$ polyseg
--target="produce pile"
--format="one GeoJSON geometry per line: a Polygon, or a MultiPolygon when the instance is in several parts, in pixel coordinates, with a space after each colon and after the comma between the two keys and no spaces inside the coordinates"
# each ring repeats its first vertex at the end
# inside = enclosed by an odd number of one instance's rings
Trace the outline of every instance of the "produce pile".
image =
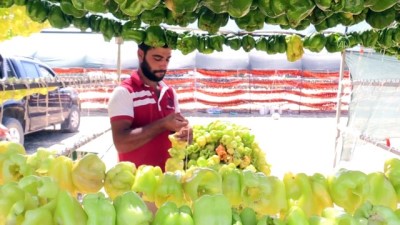
{"type": "Polygon", "coordinates": [[[206,125],[193,125],[193,142],[191,143],[177,140],[173,133],[169,136],[172,146],[169,150],[170,157],[167,161],[166,166],[166,171],[173,171],[186,169],[192,166],[198,166],[213,167],[217,169],[224,164],[231,164],[240,169],[247,169],[262,172],[269,176],[271,171],[266,159],[265,154],[259,146],[249,128],[225,121],[216,120],[206,125]]]}
{"type": "Polygon", "coordinates": [[[202,53],[208,54],[217,51],[223,51],[224,46],[236,50],[242,49],[247,52],[254,49],[271,54],[286,53],[288,61],[295,61],[301,58],[305,49],[316,52],[321,52],[324,48],[329,52],[339,52],[358,45],[374,49],[385,54],[399,56],[400,31],[398,27],[400,4],[397,0],[256,0],[189,0],[185,1],[175,0],[151,0],[147,1],[131,0],[24,0],[5,0],[0,2],[0,8],[8,8],[14,5],[25,6],[27,15],[34,21],[40,23],[48,22],[52,27],[61,29],[73,26],[83,31],[90,30],[97,33],[102,33],[106,41],[110,41],[114,37],[120,37],[124,40],[129,41],[144,42],[152,47],[167,44],[174,49],[180,50],[184,55],[196,50],[202,53]],[[316,32],[305,37],[292,31],[286,34],[258,32],[266,25],[278,25],[285,30],[301,31],[311,26],[315,27],[316,32]],[[373,28],[369,30],[346,33],[324,33],[328,29],[339,25],[350,26],[365,22],[373,28]],[[236,33],[230,32],[220,32],[220,28],[224,27],[232,19],[243,32],[236,33]],[[188,29],[170,29],[177,26],[184,28],[193,23],[197,23],[198,32],[188,29]]]}
{"type": "Polygon", "coordinates": [[[194,166],[186,170],[182,170],[162,172],[160,168],[146,165],[137,167],[132,163],[120,162],[108,170],[102,160],[96,155],[90,153],[75,161],[64,156],[60,156],[48,149],[40,148],[33,155],[26,155],[24,147],[18,144],[4,141],[0,143],[0,224],[45,225],[50,224],[81,225],[92,224],[123,225],[127,224],[154,225],[180,224],[191,225],[316,225],[326,225],[349,224],[353,225],[384,224],[396,225],[400,223],[398,204],[400,197],[400,159],[394,158],[386,161],[382,171],[367,173],[355,170],[341,169],[334,174],[328,175],[317,173],[311,174],[286,172],[282,178],[247,169],[240,169],[231,164],[225,164],[219,167],[194,166]],[[153,203],[158,207],[154,211],[150,210],[147,203],[153,203]]]}

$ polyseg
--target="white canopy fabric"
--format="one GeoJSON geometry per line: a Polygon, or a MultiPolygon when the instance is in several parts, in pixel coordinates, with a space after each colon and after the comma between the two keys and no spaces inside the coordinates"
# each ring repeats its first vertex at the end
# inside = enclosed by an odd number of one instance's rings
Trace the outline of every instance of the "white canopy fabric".
{"type": "MultiPolygon", "coordinates": [[[[29,37],[17,37],[7,41],[0,42],[0,53],[13,54],[36,58],[54,68],[88,68],[111,69],[118,69],[118,53],[120,57],[120,69],[133,69],[138,67],[137,48],[137,44],[132,41],[122,42],[119,53],[118,46],[114,38],[109,42],[105,41],[101,34],[86,33],[77,31],[71,32],[60,31],[58,32],[45,32],[33,34],[29,37]]],[[[246,52],[242,49],[235,51],[224,45],[224,51],[220,52],[214,52],[210,54],[204,54],[197,51],[184,55],[178,50],[174,51],[169,66],[170,70],[188,69],[231,70],[255,69],[258,70],[302,70],[329,71],[338,71],[340,64],[340,53],[329,53],[325,52],[317,53],[313,53],[306,51],[302,59],[294,62],[289,62],[286,58],[286,54],[278,54],[270,55],[265,52],[254,50],[246,52]]]]}

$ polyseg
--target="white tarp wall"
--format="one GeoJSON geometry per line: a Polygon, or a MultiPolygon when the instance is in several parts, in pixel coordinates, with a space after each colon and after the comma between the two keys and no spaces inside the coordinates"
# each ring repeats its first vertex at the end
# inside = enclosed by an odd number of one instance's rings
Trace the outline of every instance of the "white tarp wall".
{"type": "MultiPolygon", "coordinates": [[[[346,127],[341,129],[341,133],[337,152],[341,152],[340,157],[340,161],[351,161],[359,156],[366,156],[372,151],[380,152],[384,150],[388,150],[394,153],[399,154],[397,150],[400,146],[400,61],[396,58],[372,52],[366,52],[362,53],[358,52],[346,51],[345,60],[351,74],[351,81],[352,85],[351,98],[349,105],[349,114],[346,127]]],[[[370,156],[370,160],[379,161],[379,158],[370,156]]],[[[386,157],[391,157],[395,156],[391,153],[383,156],[386,157]]]]}

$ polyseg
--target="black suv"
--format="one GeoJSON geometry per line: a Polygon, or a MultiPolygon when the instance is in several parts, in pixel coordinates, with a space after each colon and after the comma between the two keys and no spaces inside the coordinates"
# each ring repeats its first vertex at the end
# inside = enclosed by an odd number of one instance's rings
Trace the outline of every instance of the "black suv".
{"type": "Polygon", "coordinates": [[[0,54],[0,92],[9,92],[22,93],[15,98],[8,95],[0,95],[0,120],[2,124],[8,128],[11,140],[23,144],[25,134],[42,130],[50,126],[60,125],[61,129],[66,132],[76,132],[80,124],[80,102],[78,94],[73,88],[65,86],[56,75],[51,68],[37,60],[25,57],[7,56],[0,54]],[[25,90],[31,90],[31,92],[23,92],[14,85],[7,82],[14,79],[22,81],[30,80],[32,85],[36,84],[36,87],[40,83],[39,89],[32,89],[28,86],[25,90]],[[34,81],[41,81],[36,83],[34,81]],[[47,89],[49,91],[42,91],[47,89]]]}

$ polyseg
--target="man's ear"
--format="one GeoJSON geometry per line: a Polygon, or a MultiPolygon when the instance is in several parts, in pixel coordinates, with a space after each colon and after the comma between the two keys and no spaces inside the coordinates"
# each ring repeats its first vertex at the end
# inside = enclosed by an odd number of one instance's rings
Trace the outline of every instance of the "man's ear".
{"type": "Polygon", "coordinates": [[[138,50],[137,52],[139,63],[143,62],[144,58],[144,54],[145,55],[143,50],[139,49],[138,50]]]}

